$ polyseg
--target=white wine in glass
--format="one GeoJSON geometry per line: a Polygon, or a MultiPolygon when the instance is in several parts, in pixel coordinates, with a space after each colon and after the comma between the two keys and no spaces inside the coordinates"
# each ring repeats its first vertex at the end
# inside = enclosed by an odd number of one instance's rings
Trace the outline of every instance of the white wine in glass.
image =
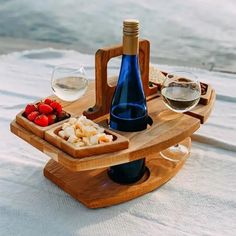
{"type": "Polygon", "coordinates": [[[65,101],[70,101],[70,102],[74,101],[78,99],[84,95],[87,89],[88,85],[88,81],[86,77],[84,68],[82,67],[77,68],[77,67],[69,65],[60,65],[62,66],[58,66],[53,70],[51,82],[51,86],[53,91],[56,96],[65,101]]]}
{"type": "MultiPolygon", "coordinates": [[[[201,93],[201,89],[200,82],[197,81],[197,77],[193,74],[189,72],[181,71],[176,71],[167,74],[161,90],[161,94],[165,105],[174,112],[181,113],[188,111],[195,107],[198,103],[200,99],[201,93]]],[[[189,153],[189,148],[181,144],[177,144],[165,150],[160,153],[162,157],[168,160],[176,162],[180,161],[183,157],[185,155],[189,153]]]]}

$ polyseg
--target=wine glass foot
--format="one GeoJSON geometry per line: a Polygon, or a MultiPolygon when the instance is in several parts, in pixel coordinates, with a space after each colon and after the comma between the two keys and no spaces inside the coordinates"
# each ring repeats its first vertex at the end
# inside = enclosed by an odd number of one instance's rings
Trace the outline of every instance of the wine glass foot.
{"type": "Polygon", "coordinates": [[[180,161],[189,154],[190,150],[189,147],[186,146],[182,144],[178,144],[174,146],[172,146],[166,149],[161,152],[160,151],[160,155],[165,159],[174,162],[178,162],[180,161]]]}

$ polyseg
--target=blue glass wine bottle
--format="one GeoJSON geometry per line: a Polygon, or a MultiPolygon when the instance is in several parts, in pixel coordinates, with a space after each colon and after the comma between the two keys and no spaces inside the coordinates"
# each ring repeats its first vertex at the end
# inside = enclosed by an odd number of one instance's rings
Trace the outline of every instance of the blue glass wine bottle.
{"type": "MultiPolygon", "coordinates": [[[[116,130],[130,132],[140,131],[147,128],[148,118],[148,114],[146,104],[146,98],[144,94],[140,73],[138,55],[139,47],[139,42],[138,38],[139,34],[139,22],[136,20],[125,20],[123,23],[123,53],[121,66],[117,86],[112,101],[110,112],[110,127],[116,130]]],[[[131,162],[110,167],[108,171],[110,178],[116,182],[126,184],[135,182],[142,178],[142,177],[145,172],[145,159],[144,158],[131,162]]]]}

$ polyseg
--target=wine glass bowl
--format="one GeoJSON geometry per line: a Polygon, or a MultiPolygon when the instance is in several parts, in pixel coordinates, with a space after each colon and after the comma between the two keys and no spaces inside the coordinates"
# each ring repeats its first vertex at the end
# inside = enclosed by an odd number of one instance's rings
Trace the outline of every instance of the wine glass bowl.
{"type": "Polygon", "coordinates": [[[200,99],[201,93],[201,88],[200,83],[196,80],[196,76],[191,73],[187,72],[178,71],[176,72],[167,74],[166,78],[162,86],[161,93],[163,100],[164,104],[170,109],[175,112],[182,113],[190,110],[195,107],[198,103],[200,99]]]}
{"type": "MultiPolygon", "coordinates": [[[[178,113],[183,113],[192,109],[197,105],[200,99],[201,93],[201,88],[200,83],[195,75],[189,72],[181,71],[176,71],[167,74],[165,79],[162,85],[161,92],[164,104],[171,110],[178,113]]],[[[178,162],[185,156],[189,153],[189,148],[183,144],[180,143],[163,150],[160,154],[163,158],[173,162],[178,162]]]]}
{"type": "Polygon", "coordinates": [[[64,64],[66,65],[62,65],[55,67],[52,73],[51,83],[51,87],[54,94],[62,100],[71,102],[76,100],[78,99],[84,95],[87,89],[88,85],[88,80],[86,77],[85,70],[83,66],[79,67],[76,65],[70,65],[64,64]]]}

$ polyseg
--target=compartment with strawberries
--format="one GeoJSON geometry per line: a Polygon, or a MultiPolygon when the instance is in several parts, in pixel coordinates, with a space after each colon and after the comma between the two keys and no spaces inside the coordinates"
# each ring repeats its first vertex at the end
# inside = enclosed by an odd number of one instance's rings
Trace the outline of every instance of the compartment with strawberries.
{"type": "Polygon", "coordinates": [[[49,98],[45,98],[47,99],[38,102],[34,104],[27,104],[23,112],[22,112],[16,116],[16,121],[25,128],[42,138],[44,137],[44,132],[49,128],[46,128],[54,124],[62,121],[68,119],[71,115],[63,110],[61,104],[57,101],[49,98]]]}

